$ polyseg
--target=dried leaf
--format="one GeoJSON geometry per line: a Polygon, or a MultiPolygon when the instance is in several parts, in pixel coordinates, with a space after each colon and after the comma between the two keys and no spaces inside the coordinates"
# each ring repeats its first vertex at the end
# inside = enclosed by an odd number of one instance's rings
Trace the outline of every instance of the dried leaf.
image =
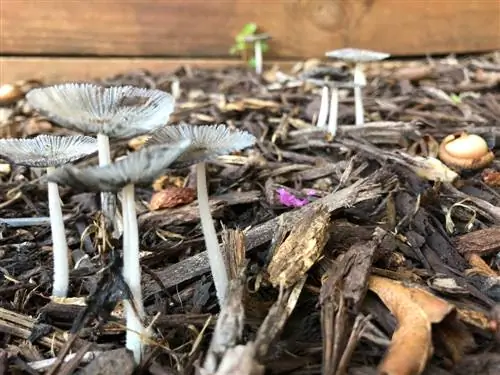
{"type": "Polygon", "coordinates": [[[398,322],[398,327],[393,335],[391,344],[385,357],[379,367],[379,373],[390,375],[413,375],[422,373],[433,352],[431,324],[440,322],[455,309],[452,305],[422,289],[405,287],[402,283],[378,276],[372,276],[369,281],[369,289],[375,292],[396,318],[398,322]]]}
{"type": "Polygon", "coordinates": [[[191,188],[187,187],[181,188],[174,187],[170,187],[155,193],[153,195],[149,204],[149,209],[153,211],[166,208],[170,208],[191,203],[195,200],[196,194],[195,190],[191,188]]]}
{"type": "Polygon", "coordinates": [[[282,285],[285,287],[290,287],[303,277],[319,258],[329,237],[328,228],[330,220],[330,215],[324,206],[319,205],[315,209],[310,211],[292,230],[290,234],[282,244],[278,248],[272,258],[267,268],[270,282],[276,287],[282,285]]]}

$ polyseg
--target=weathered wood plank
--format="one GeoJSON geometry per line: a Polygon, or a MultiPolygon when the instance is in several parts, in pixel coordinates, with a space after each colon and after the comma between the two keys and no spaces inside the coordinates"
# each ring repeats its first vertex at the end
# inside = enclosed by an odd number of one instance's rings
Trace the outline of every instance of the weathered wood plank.
{"type": "Polygon", "coordinates": [[[1,0],[1,16],[0,50],[4,54],[81,55],[108,56],[136,56],[215,57],[227,56],[233,38],[244,24],[253,21],[273,36],[269,57],[301,58],[322,56],[326,50],[348,46],[384,50],[398,55],[436,53],[487,51],[500,48],[500,13],[498,0],[435,0],[242,0],[209,1],[205,0],[100,0],[77,1],[51,0],[1,0]]]}
{"type": "MultiPolygon", "coordinates": [[[[42,80],[47,83],[54,83],[68,81],[86,81],[94,79],[107,77],[136,70],[143,69],[156,73],[171,71],[183,66],[210,68],[219,68],[239,65],[243,66],[241,61],[233,59],[178,59],[156,58],[64,58],[39,57],[4,57],[0,58],[0,83],[11,83],[19,80],[36,79],[42,80]]],[[[277,63],[282,69],[287,69],[297,62],[289,61],[269,61],[264,65],[271,66],[277,63]]]]}

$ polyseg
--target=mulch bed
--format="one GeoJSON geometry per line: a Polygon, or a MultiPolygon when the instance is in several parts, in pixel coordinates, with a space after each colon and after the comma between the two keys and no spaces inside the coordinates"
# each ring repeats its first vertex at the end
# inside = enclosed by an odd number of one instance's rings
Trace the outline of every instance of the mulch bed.
{"type": "MultiPolygon", "coordinates": [[[[499,54],[376,64],[368,66],[368,84],[364,91],[366,126],[354,126],[353,91],[340,91],[339,132],[333,140],[315,126],[322,88],[296,83],[274,67],[259,78],[246,68],[205,70],[183,67],[168,73],[130,72],[96,81],[109,85],[131,85],[179,92],[171,123],[221,123],[251,132],[258,139],[255,147],[208,164],[212,210],[231,271],[232,280],[229,304],[220,311],[206,260],[196,201],[188,196],[177,200],[175,207],[150,209],[151,196],[165,189],[194,187],[193,168],[177,170],[154,185],[136,187],[145,306],[156,337],[137,373],[152,374],[281,374],[500,374],[499,320],[500,282],[500,161],[496,157],[486,170],[465,170],[453,182],[428,180],[409,160],[433,155],[432,144],[463,130],[482,136],[494,151],[500,135],[500,58],[499,54]]],[[[124,322],[120,302],[126,293],[119,280],[121,241],[111,239],[105,247],[99,231],[99,195],[75,193],[60,187],[68,240],[76,266],[71,273],[71,297],[89,297],[85,305],[51,303],[51,238],[49,225],[15,228],[2,225],[0,235],[0,340],[0,373],[101,374],[130,374],[133,370],[130,354],[124,350],[124,322]],[[77,324],[78,338],[66,333],[77,324]],[[59,360],[70,352],[75,354],[65,363],[59,360]]],[[[0,218],[48,216],[47,189],[38,170],[9,166],[6,160],[0,169],[0,218]]],[[[72,134],[33,112],[22,97],[14,103],[0,107],[0,130],[2,137],[29,137],[41,133],[72,134]]],[[[345,66],[311,60],[297,66],[289,77],[304,75],[350,79],[345,66]]],[[[141,145],[141,139],[113,141],[112,152],[115,158],[141,145]]],[[[23,92],[44,82],[26,82],[19,86],[23,92]]],[[[95,156],[78,164],[97,163],[95,156]]]]}

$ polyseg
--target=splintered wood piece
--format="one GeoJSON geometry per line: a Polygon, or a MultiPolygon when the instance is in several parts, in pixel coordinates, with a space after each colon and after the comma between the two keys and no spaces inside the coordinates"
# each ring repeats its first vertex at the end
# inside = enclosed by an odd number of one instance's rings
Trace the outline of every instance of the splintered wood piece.
{"type": "Polygon", "coordinates": [[[245,238],[244,234],[241,230],[237,229],[228,229],[224,227],[223,229],[222,236],[221,251],[225,254],[229,268],[230,278],[232,280],[238,277],[240,271],[244,264],[245,258],[245,238]]]}
{"type": "Polygon", "coordinates": [[[285,324],[295,308],[302,290],[305,284],[306,277],[303,277],[302,279],[295,283],[294,287],[285,290],[281,286],[277,301],[272,305],[267,315],[259,329],[256,336],[255,343],[257,350],[256,358],[261,359],[265,357],[269,349],[271,344],[281,332],[285,324]]]}
{"type": "MultiPolygon", "coordinates": [[[[2,308],[0,308],[0,332],[28,340],[32,334],[32,332],[36,326],[36,323],[34,319],[2,308]]],[[[37,342],[47,348],[53,349],[54,348],[61,349],[66,345],[68,334],[63,331],[53,327],[48,335],[44,335],[37,340],[37,342]]],[[[88,342],[78,338],[74,341],[75,348],[80,348],[88,342]]]]}
{"type": "Polygon", "coordinates": [[[301,221],[293,228],[290,234],[285,240],[277,249],[272,258],[267,268],[269,276],[269,281],[276,287],[281,285],[286,288],[292,286],[305,275],[310,268],[314,265],[321,255],[329,237],[328,228],[330,220],[330,215],[325,206],[317,206],[305,215],[301,221]]]}
{"type": "Polygon", "coordinates": [[[235,347],[241,339],[244,327],[245,313],[243,302],[246,282],[246,266],[240,268],[238,278],[231,280],[227,300],[220,313],[213,333],[211,342],[204,361],[203,369],[208,374],[216,373],[220,363],[220,359],[226,355],[227,351],[235,347]]]}
{"type": "Polygon", "coordinates": [[[478,230],[458,236],[452,240],[453,241],[459,253],[463,254],[472,253],[480,255],[487,255],[495,253],[500,250],[500,226],[491,226],[493,227],[478,230]]]}

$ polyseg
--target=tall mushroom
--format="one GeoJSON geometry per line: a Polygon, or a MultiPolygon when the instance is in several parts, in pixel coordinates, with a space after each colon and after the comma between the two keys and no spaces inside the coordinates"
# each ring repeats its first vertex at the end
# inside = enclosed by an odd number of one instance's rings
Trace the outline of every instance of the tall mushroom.
{"type": "Polygon", "coordinates": [[[189,148],[172,164],[172,168],[182,167],[196,163],[197,193],[201,225],[209,260],[210,267],[216,290],[219,305],[224,306],[228,290],[229,278],[227,268],[219,246],[209,204],[205,162],[218,156],[226,154],[252,146],[255,142],[255,137],[248,132],[240,131],[232,131],[224,125],[217,125],[199,126],[184,124],[174,126],[167,126],[153,131],[145,145],[166,144],[187,140],[191,141],[189,148]]]}
{"type": "MultiPolygon", "coordinates": [[[[26,139],[0,139],[0,154],[18,165],[47,168],[47,174],[51,175],[56,167],[78,160],[97,151],[97,143],[94,138],[83,136],[62,136],[40,135],[34,138],[26,139]]],[[[60,199],[57,184],[53,182],[48,182],[48,199],[53,251],[53,283],[52,296],[62,298],[67,297],[69,282],[69,259],[60,199]]]]}
{"type": "Polygon", "coordinates": [[[326,52],[326,57],[334,58],[345,61],[353,68],[353,72],[355,107],[355,125],[364,125],[364,112],[362,94],[362,87],[366,85],[366,77],[363,70],[363,64],[368,62],[379,61],[386,59],[391,56],[390,54],[368,50],[352,48],[345,48],[326,52]]]}
{"type": "MultiPolygon", "coordinates": [[[[147,89],[130,86],[120,86],[106,87],[94,84],[82,83],[68,83],[33,89],[27,93],[26,98],[29,104],[41,113],[59,125],[69,129],[76,130],[86,134],[95,134],[97,137],[100,166],[108,165],[111,161],[109,138],[126,138],[133,137],[147,133],[158,127],[165,125],[174,109],[175,99],[168,93],[158,90],[147,89]]],[[[101,204],[104,216],[108,225],[115,224],[115,196],[110,193],[103,193],[101,197],[101,204]]]]}
{"type": "Polygon", "coordinates": [[[70,186],[75,189],[96,192],[100,191],[117,193],[120,189],[122,193],[122,210],[126,227],[123,237],[123,276],[129,287],[134,301],[126,301],[125,305],[127,322],[126,347],[133,352],[136,362],[140,361],[142,354],[141,336],[146,334],[142,321],[144,317],[141,286],[141,272],[139,260],[139,238],[135,203],[134,184],[151,182],[167,169],[192,143],[188,140],[181,140],[168,145],[160,145],[144,148],[137,152],[131,153],[126,157],[106,166],[94,166],[81,169],[69,165],[57,170],[48,177],[49,181],[70,186]]]}

